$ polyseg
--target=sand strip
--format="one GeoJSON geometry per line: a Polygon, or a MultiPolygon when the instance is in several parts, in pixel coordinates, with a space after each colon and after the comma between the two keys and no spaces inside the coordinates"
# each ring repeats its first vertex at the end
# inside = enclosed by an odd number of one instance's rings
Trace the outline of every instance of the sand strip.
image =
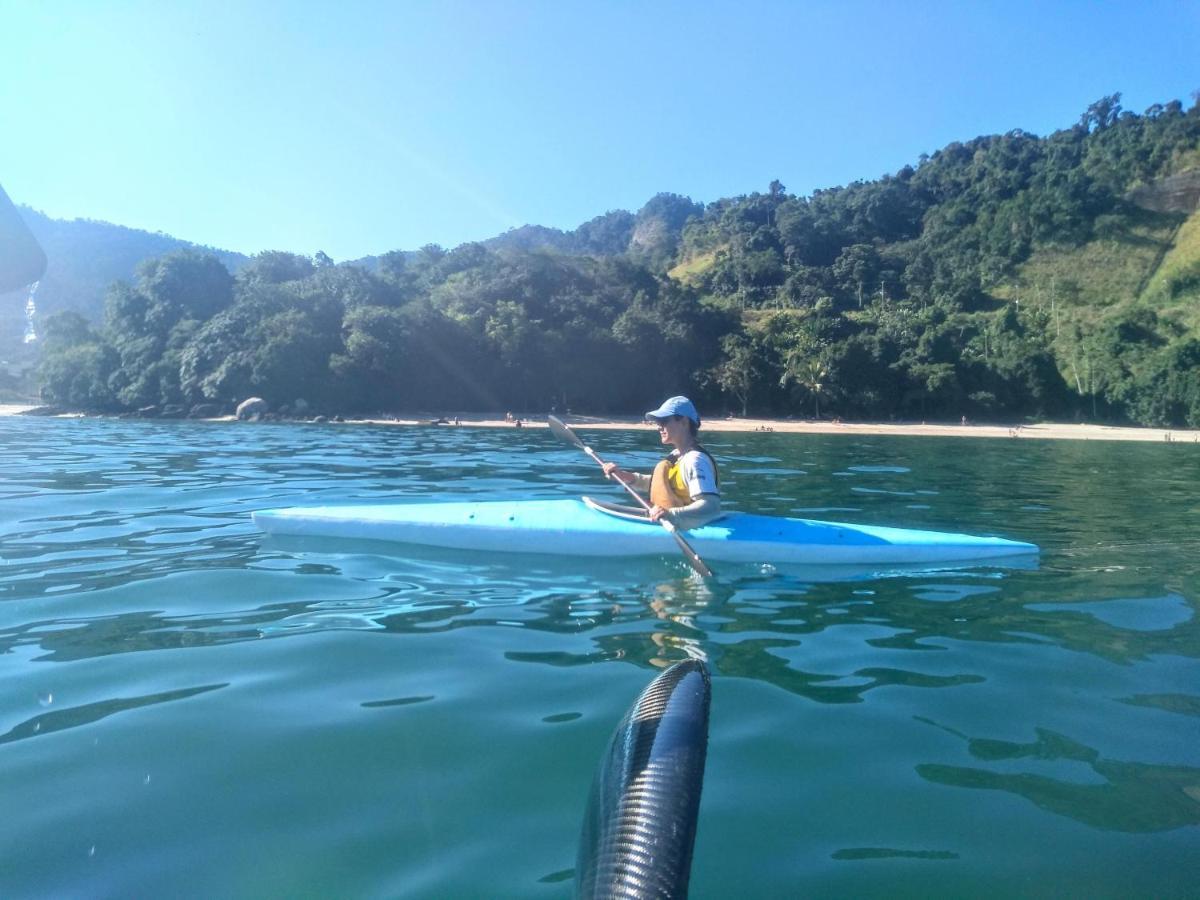
{"type": "MultiPolygon", "coordinates": [[[[792,420],[753,418],[707,419],[702,426],[705,432],[746,432],[800,434],[875,435],[1107,441],[1144,441],[1200,444],[1200,430],[1187,430],[1081,424],[1041,423],[1015,426],[982,424],[884,423],[792,420]]],[[[597,417],[573,415],[563,417],[568,424],[580,430],[640,429],[649,427],[638,417],[597,417]]],[[[448,417],[449,424],[435,424],[435,416],[408,415],[391,418],[362,418],[346,419],[345,424],[416,425],[447,428],[455,428],[453,416],[448,417]]],[[[495,414],[460,414],[458,427],[514,428],[514,424],[495,414]]],[[[37,407],[32,405],[0,404],[0,416],[16,415],[37,407]]],[[[534,417],[521,414],[522,427],[546,428],[544,416],[534,417]]]]}
{"type": "MultiPolygon", "coordinates": [[[[1078,424],[1044,423],[1017,426],[972,424],[902,423],[876,423],[737,418],[704,420],[702,432],[754,432],[802,434],[877,435],[1076,440],[1139,441],[1200,443],[1200,431],[1078,424]]],[[[639,418],[564,416],[566,423],[581,431],[650,428],[639,418]]],[[[514,424],[501,418],[464,414],[459,417],[460,427],[514,428],[514,424]]],[[[402,418],[395,420],[368,419],[356,420],[378,424],[432,424],[431,418],[402,418]]],[[[544,418],[522,418],[522,427],[545,428],[544,418]]],[[[455,427],[452,423],[436,427],[455,427]]]]}

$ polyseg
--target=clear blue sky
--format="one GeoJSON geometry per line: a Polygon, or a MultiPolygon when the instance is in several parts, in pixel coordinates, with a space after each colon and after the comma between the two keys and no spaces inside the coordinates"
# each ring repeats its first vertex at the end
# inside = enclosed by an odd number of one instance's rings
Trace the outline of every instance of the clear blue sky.
{"type": "Polygon", "coordinates": [[[637,209],[656,192],[671,191],[705,202],[763,189],[777,177],[796,195],[889,173],[950,142],[1019,127],[1041,135],[1069,125],[1100,96],[1121,91],[1125,108],[1140,113],[1152,103],[1190,99],[1200,85],[1200,2],[1180,0],[1105,2],[910,0],[883,2],[591,2],[516,0],[405,2],[241,0],[0,0],[0,181],[13,199],[56,217],[101,219],[246,253],[276,248],[343,259],[434,242],[450,247],[529,222],[568,229],[612,208],[637,209]]]}

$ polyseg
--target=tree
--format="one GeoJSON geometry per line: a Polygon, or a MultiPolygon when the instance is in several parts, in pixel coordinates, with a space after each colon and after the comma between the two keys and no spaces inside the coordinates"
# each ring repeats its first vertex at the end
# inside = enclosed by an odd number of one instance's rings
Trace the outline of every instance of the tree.
{"type": "Polygon", "coordinates": [[[1112,126],[1117,122],[1121,112],[1120,100],[1122,94],[1118,92],[1101,98],[1090,105],[1080,119],[1080,126],[1086,132],[1092,130],[1102,130],[1112,126]]]}
{"type": "Polygon", "coordinates": [[[119,405],[108,385],[111,373],[118,363],[117,356],[110,346],[101,342],[93,342],[64,347],[44,359],[39,371],[42,399],[49,404],[74,409],[108,412],[118,409],[119,405]]]}
{"type": "Polygon", "coordinates": [[[233,298],[233,278],[215,255],[188,250],[183,250],[143,262],[138,269],[138,288],[150,300],[150,307],[147,311],[147,321],[159,328],[170,329],[184,319],[204,321],[229,305],[233,298]]]}
{"type": "Polygon", "coordinates": [[[348,398],[353,398],[355,406],[368,409],[401,408],[410,404],[419,405],[421,398],[412,394],[410,388],[413,376],[410,319],[398,308],[377,306],[359,306],[347,311],[343,325],[343,349],[330,357],[329,367],[348,398]]]}
{"type": "Polygon", "coordinates": [[[597,255],[615,255],[625,252],[629,247],[635,224],[634,214],[624,210],[614,210],[590,220],[577,228],[572,236],[573,250],[577,253],[597,255]]]}
{"type": "Polygon", "coordinates": [[[814,403],[814,418],[821,418],[820,401],[828,389],[829,366],[828,361],[828,345],[806,347],[794,346],[785,360],[784,370],[780,380],[781,387],[791,384],[799,385],[808,392],[814,403]]]}
{"type": "Polygon", "coordinates": [[[833,265],[833,273],[842,292],[856,299],[857,308],[862,309],[864,302],[864,296],[869,286],[878,280],[880,269],[879,255],[873,246],[865,244],[854,244],[844,250],[833,265]]]}
{"type": "Polygon", "coordinates": [[[623,380],[632,394],[638,392],[682,392],[684,386],[694,381],[699,373],[711,367],[719,357],[720,336],[730,328],[732,322],[726,315],[702,305],[693,290],[666,282],[637,291],[633,302],[613,322],[611,333],[620,347],[626,351],[623,380]]]}
{"type": "Polygon", "coordinates": [[[285,305],[284,292],[276,286],[260,283],[249,289],[244,289],[237,303],[219,314],[200,327],[180,353],[180,384],[182,393],[189,402],[214,401],[229,403],[245,398],[253,393],[251,356],[259,334],[262,320],[285,305]]]}
{"type": "Polygon", "coordinates": [[[100,342],[100,337],[96,334],[91,325],[83,316],[73,311],[64,311],[46,318],[43,327],[42,343],[44,351],[52,353],[60,349],[67,349],[82,344],[100,342]]]}
{"type": "MultiPolygon", "coordinates": [[[[483,332],[492,351],[490,355],[499,363],[504,373],[505,382],[512,392],[527,403],[531,400],[549,366],[546,354],[553,356],[562,339],[556,329],[547,328],[544,322],[529,318],[525,306],[512,301],[498,301],[484,323],[483,332]]],[[[552,389],[546,396],[554,394],[552,389]]]]}
{"type": "Polygon", "coordinates": [[[764,342],[771,347],[779,366],[778,383],[783,388],[798,388],[813,401],[815,417],[820,418],[820,401],[831,389],[828,381],[835,322],[828,304],[822,304],[811,310],[778,312],[768,316],[762,324],[764,342]]]}
{"type": "Polygon", "coordinates": [[[761,362],[761,351],[745,333],[732,333],[724,336],[721,341],[721,357],[710,373],[711,380],[721,391],[734,397],[740,406],[742,416],[746,416],[751,399],[762,384],[764,374],[761,362]]]}
{"type": "Polygon", "coordinates": [[[291,253],[279,251],[264,251],[255,257],[238,272],[238,280],[244,284],[260,283],[277,284],[304,279],[312,275],[315,270],[313,262],[306,257],[291,253]]]}
{"type": "Polygon", "coordinates": [[[118,404],[109,387],[109,380],[119,361],[116,353],[81,315],[73,312],[63,312],[47,317],[43,327],[43,359],[39,368],[42,400],[50,404],[75,409],[109,411],[117,408],[118,404]]]}
{"type": "Polygon", "coordinates": [[[300,397],[321,404],[335,399],[335,384],[329,369],[329,358],[342,349],[339,333],[322,327],[319,316],[308,310],[293,308],[267,318],[261,323],[259,339],[249,354],[251,389],[275,405],[290,403],[300,397]]]}

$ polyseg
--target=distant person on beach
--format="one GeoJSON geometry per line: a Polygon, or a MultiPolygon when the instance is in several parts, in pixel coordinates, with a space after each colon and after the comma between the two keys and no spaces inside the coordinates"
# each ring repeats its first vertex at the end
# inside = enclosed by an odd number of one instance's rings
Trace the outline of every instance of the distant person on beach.
{"type": "Polygon", "coordinates": [[[701,420],[694,404],[686,397],[676,396],[668,399],[659,408],[646,413],[646,420],[658,428],[661,443],[675,448],[665,459],[659,462],[651,475],[626,471],[611,462],[604,465],[605,474],[650,495],[651,504],[650,519],[657,522],[664,517],[680,528],[696,528],[721,516],[719,481],[715,459],[696,441],[701,420]]]}

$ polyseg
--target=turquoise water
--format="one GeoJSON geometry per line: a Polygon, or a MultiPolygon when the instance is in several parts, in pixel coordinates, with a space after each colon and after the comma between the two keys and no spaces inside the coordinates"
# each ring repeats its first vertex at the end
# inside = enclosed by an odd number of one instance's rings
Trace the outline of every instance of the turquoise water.
{"type": "MultiPolygon", "coordinates": [[[[0,896],[367,897],[566,897],[590,778],[619,717],[663,663],[702,654],[713,669],[711,740],[692,878],[693,897],[1194,896],[1200,867],[1199,447],[1178,445],[712,434],[727,499],[742,510],[1005,535],[1043,546],[1038,567],[826,574],[726,564],[706,585],[674,557],[610,560],[401,551],[367,544],[271,543],[250,525],[251,510],[287,505],[465,498],[612,496],[590,461],[543,430],[151,423],[0,418],[0,896]]],[[[583,432],[601,453],[641,467],[657,456],[650,432],[583,432]]]]}

